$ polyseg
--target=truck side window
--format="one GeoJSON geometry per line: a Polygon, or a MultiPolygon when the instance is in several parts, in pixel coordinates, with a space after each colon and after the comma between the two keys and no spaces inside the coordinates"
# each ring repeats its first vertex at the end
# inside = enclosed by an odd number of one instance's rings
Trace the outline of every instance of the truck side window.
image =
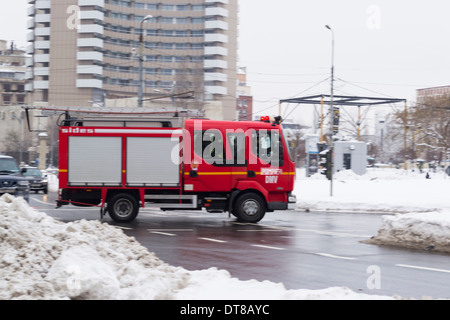
{"type": "Polygon", "coordinates": [[[283,156],[284,150],[281,136],[280,136],[279,132],[272,130],[256,130],[252,132],[252,152],[260,159],[276,167],[284,165],[284,160],[283,156]]]}
{"type": "Polygon", "coordinates": [[[204,159],[206,163],[214,165],[224,165],[224,147],[222,135],[220,131],[210,129],[206,131],[194,131],[194,150],[196,154],[200,156],[204,159]]]}
{"type": "Polygon", "coordinates": [[[240,166],[247,166],[247,161],[245,155],[246,146],[245,143],[245,133],[237,132],[227,133],[227,139],[231,154],[231,159],[226,160],[227,165],[240,166]]]}

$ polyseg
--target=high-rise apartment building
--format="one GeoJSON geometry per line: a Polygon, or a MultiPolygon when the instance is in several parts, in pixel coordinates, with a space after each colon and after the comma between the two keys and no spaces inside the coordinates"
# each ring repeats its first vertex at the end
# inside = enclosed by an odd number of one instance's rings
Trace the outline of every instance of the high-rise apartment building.
{"type": "Polygon", "coordinates": [[[107,99],[115,99],[137,97],[140,84],[139,75],[140,36],[143,35],[143,55],[145,60],[143,66],[144,98],[194,91],[196,100],[204,101],[213,100],[222,108],[223,119],[236,119],[237,27],[237,0],[28,0],[29,5],[28,40],[30,44],[26,52],[32,56],[27,63],[29,68],[27,89],[30,93],[30,104],[56,106],[90,106],[101,105],[107,99]]]}

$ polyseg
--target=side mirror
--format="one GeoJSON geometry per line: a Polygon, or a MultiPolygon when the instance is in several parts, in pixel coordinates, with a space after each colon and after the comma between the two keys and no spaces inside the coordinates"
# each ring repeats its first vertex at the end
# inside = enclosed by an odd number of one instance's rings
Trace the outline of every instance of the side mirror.
{"type": "Polygon", "coordinates": [[[27,172],[27,168],[22,168],[20,172],[23,174],[27,172]]]}

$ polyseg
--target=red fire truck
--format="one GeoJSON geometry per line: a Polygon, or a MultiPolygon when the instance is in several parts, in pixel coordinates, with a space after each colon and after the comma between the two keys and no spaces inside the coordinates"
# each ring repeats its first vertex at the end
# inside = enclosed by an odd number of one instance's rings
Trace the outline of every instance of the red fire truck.
{"type": "Polygon", "coordinates": [[[58,206],[71,204],[77,206],[100,206],[102,218],[106,211],[116,222],[132,222],[137,216],[140,208],[155,207],[164,210],[205,210],[209,212],[229,212],[243,222],[258,223],[268,211],[295,209],[296,198],[293,194],[295,175],[295,165],[290,158],[288,146],[284,140],[280,118],[272,120],[265,116],[261,121],[246,122],[216,121],[175,116],[149,116],[142,114],[101,115],[75,116],[65,113],[65,119],[59,121],[59,195],[58,206]]]}

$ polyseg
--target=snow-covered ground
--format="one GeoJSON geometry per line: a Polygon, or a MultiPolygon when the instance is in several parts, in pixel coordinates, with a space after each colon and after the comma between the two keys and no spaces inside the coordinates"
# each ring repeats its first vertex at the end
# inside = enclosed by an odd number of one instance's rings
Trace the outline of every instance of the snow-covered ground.
{"type": "Polygon", "coordinates": [[[299,170],[297,177],[295,192],[298,199],[297,208],[307,210],[329,211],[364,212],[380,212],[390,214],[384,216],[378,234],[367,242],[372,243],[407,247],[445,252],[450,252],[450,178],[443,173],[430,173],[431,179],[426,179],[426,173],[415,172],[398,169],[369,169],[367,174],[363,176],[358,176],[349,171],[337,173],[334,178],[333,189],[333,197],[330,197],[330,183],[324,176],[319,174],[306,179],[303,170],[299,170]]]}
{"type": "MultiPolygon", "coordinates": [[[[356,293],[347,288],[326,288],[322,290],[287,290],[283,285],[265,281],[241,281],[232,277],[227,271],[215,269],[192,271],[166,264],[132,238],[128,237],[119,229],[96,221],[80,221],[69,223],[62,223],[29,207],[23,200],[4,195],[0,199],[0,299],[183,299],[188,300],[203,299],[207,300],[230,299],[234,300],[259,299],[277,300],[298,299],[390,299],[394,297],[374,296],[356,293]]],[[[300,171],[296,183],[296,193],[299,201],[298,208],[312,210],[375,211],[396,214],[386,216],[378,234],[372,241],[379,243],[433,247],[437,249],[448,248],[450,243],[450,206],[445,195],[450,179],[443,176],[434,176],[428,181],[424,175],[405,173],[401,170],[370,170],[367,175],[360,177],[347,172],[336,174],[334,186],[334,197],[329,197],[329,182],[319,175],[306,179],[300,171]]]]}

